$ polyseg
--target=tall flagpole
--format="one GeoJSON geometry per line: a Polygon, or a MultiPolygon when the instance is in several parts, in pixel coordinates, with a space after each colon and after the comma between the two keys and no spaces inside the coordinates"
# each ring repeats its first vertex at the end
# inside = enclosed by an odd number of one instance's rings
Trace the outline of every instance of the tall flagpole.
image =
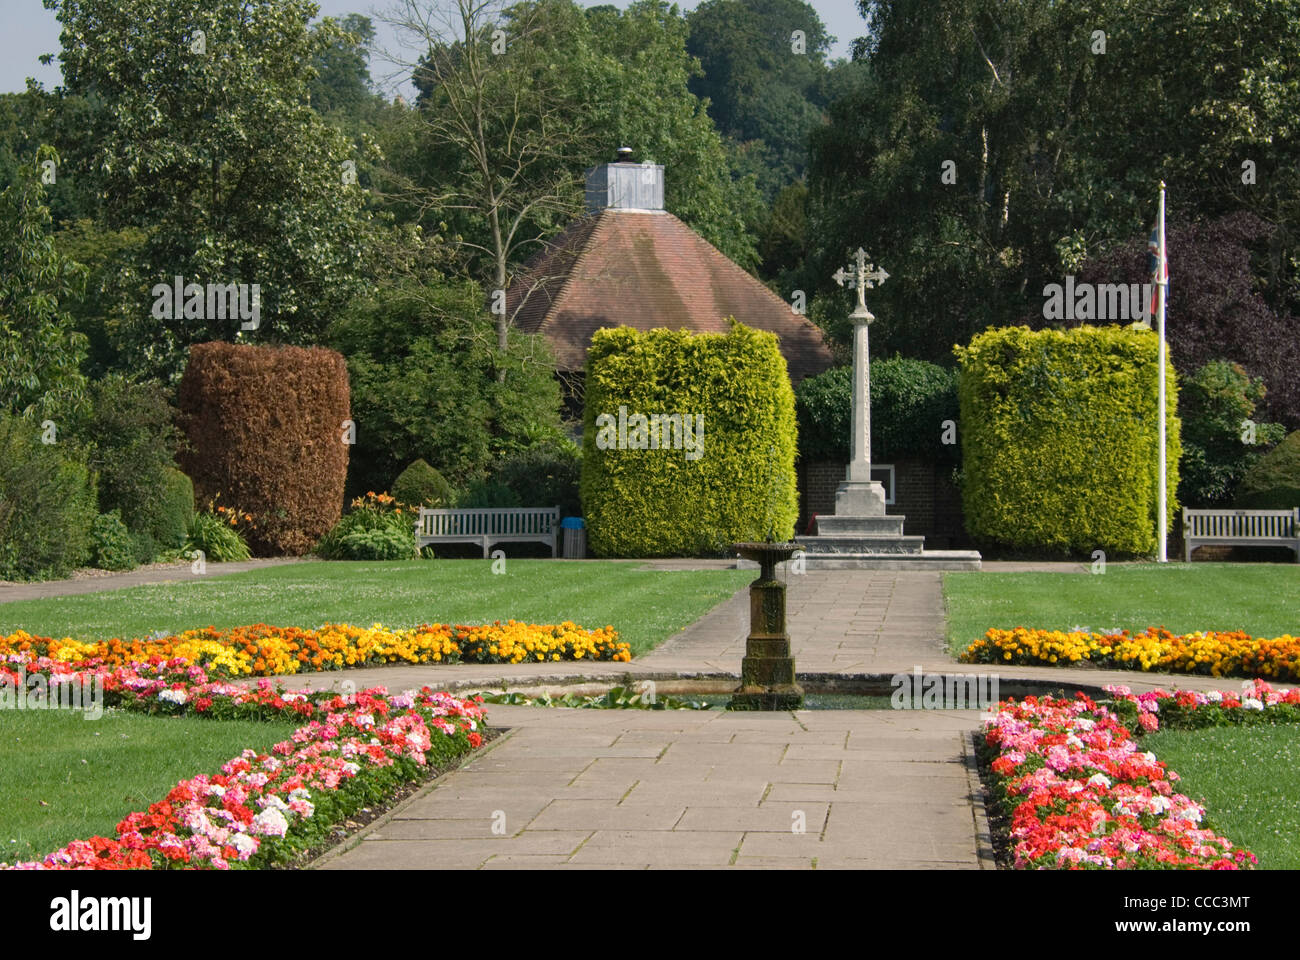
{"type": "Polygon", "coordinates": [[[1159,233],[1159,244],[1157,268],[1158,300],[1158,467],[1159,476],[1158,495],[1158,562],[1167,563],[1167,516],[1166,421],[1166,345],[1165,334],[1166,302],[1168,277],[1165,226],[1165,196],[1166,186],[1163,179],[1160,184],[1159,233]]]}

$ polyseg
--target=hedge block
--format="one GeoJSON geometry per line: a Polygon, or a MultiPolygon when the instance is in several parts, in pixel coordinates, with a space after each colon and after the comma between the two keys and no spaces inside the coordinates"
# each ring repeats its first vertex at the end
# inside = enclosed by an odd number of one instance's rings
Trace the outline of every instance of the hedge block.
{"type": "MultiPolygon", "coordinates": [[[[1031,331],[1028,327],[990,329],[955,351],[961,363],[959,384],[960,428],[963,456],[963,504],[968,532],[979,542],[1076,554],[1102,550],[1114,555],[1150,555],[1156,550],[1158,425],[1157,416],[1157,338],[1153,333],[1129,328],[1084,326],[1072,329],[1031,331]]],[[[1167,491],[1170,522],[1176,509],[1180,444],[1176,380],[1172,364],[1167,363],[1167,491]]]]}
{"type": "Polygon", "coordinates": [[[203,504],[220,493],[222,503],[253,515],[255,527],[247,533],[250,548],[258,555],[304,555],[341,517],[348,457],[344,422],[350,419],[348,378],[343,356],[325,348],[253,346],[214,342],[194,345],[178,391],[181,419],[193,449],[182,456],[182,466],[193,481],[195,497],[203,504]]]}
{"type": "Polygon", "coordinates": [[[727,334],[691,335],[688,331],[608,329],[595,333],[587,358],[581,493],[591,549],[598,556],[692,556],[725,554],[734,541],[761,540],[771,531],[779,541],[791,538],[797,514],[795,462],[796,433],[793,391],[775,335],[734,324],[727,334]],[[641,422],[636,417],[680,416],[683,430],[672,421],[641,422]]]}

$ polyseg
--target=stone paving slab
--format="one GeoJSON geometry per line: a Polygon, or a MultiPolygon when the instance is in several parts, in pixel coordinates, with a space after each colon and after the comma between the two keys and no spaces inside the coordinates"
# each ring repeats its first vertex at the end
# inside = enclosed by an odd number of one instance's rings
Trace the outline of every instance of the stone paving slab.
{"type": "Polygon", "coordinates": [[[906,762],[895,761],[890,741],[869,777],[863,764],[872,751],[863,741],[850,750],[854,733],[892,730],[875,711],[772,713],[593,711],[558,708],[495,707],[492,722],[510,727],[511,733],[374,824],[353,845],[321,860],[321,869],[421,868],[714,867],[807,869],[815,864],[988,867],[992,865],[972,807],[973,787],[965,740],[978,723],[980,713],[910,715],[907,723],[926,741],[942,745],[946,761],[906,762]],[[604,757],[611,714],[620,732],[615,742],[664,741],[667,747],[653,757],[604,757]],[[570,734],[588,734],[561,758],[537,758],[532,751],[542,744],[566,743],[570,734]],[[613,786],[608,797],[574,797],[569,790],[594,778],[613,786]],[[676,739],[703,727],[714,733],[712,742],[676,739]],[[768,742],[750,743],[736,739],[741,733],[763,733],[768,742]],[[818,757],[799,760],[798,752],[813,747],[818,757]],[[552,761],[570,765],[557,774],[552,761]],[[818,731],[807,730],[808,720],[817,720],[818,731]]]}

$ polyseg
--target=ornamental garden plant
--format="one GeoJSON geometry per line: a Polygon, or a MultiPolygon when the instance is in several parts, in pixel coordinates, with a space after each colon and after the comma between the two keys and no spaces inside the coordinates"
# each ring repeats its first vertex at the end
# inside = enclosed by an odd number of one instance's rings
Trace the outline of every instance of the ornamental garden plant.
{"type": "Polygon", "coordinates": [[[1074,699],[1030,697],[1002,702],[977,743],[999,836],[1012,866],[1023,869],[1237,869],[1255,867],[1259,858],[1217,833],[1207,821],[1205,809],[1173,788],[1179,777],[1151,753],[1140,750],[1140,737],[1164,724],[1185,727],[1229,724],[1294,722],[1300,719],[1300,690],[1278,691],[1258,679],[1246,692],[1152,692],[1134,696],[1127,687],[1107,686],[1113,700],[1100,704],[1080,692],[1074,699]]]}

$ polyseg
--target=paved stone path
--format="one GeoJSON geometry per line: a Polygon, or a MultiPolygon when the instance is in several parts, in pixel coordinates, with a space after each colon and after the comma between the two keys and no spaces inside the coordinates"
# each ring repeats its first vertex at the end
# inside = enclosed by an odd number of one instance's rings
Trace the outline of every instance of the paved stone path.
{"type": "MultiPolygon", "coordinates": [[[[511,728],[509,735],[461,769],[441,779],[320,862],[322,869],[699,867],[980,869],[994,867],[971,746],[981,715],[976,711],[808,711],[752,714],[715,711],[612,711],[492,706],[491,723],[511,728]]],[[[935,673],[989,669],[955,666],[945,651],[940,574],[928,572],[824,571],[789,578],[788,622],[800,674],[891,674],[919,667],[935,673]]],[[[747,628],[748,598],[743,590],[647,656],[606,675],[737,674],[747,628]]],[[[556,665],[459,666],[349,671],[352,682],[407,687],[424,682],[470,690],[503,682],[518,686],[555,681],[556,665]]],[[[1013,676],[1045,679],[1065,687],[1117,682],[1114,671],[1014,668],[1013,676]]],[[[1153,686],[1223,687],[1225,680],[1117,675],[1137,689],[1153,686]]]]}
{"type": "Polygon", "coordinates": [[[492,722],[515,728],[507,738],[372,826],[360,841],[319,863],[323,869],[612,868],[752,867],[781,868],[990,868],[992,862],[967,735],[978,715],[974,712],[804,711],[797,713],[731,713],[720,711],[608,711],[492,707],[492,722]]]}

